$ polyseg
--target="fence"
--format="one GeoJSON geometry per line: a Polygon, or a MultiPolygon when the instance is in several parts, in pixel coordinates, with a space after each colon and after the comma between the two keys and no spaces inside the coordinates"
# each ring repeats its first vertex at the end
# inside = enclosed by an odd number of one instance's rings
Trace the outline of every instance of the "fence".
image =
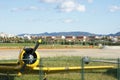
{"type": "Polygon", "coordinates": [[[110,80],[120,80],[120,61],[119,57],[118,59],[102,59],[92,58],[88,59],[90,58],[73,57],[51,57],[47,58],[41,58],[40,61],[39,66],[40,70],[38,71],[33,72],[29,71],[26,71],[30,74],[24,74],[20,77],[15,76],[10,74],[6,74],[6,76],[4,76],[0,75],[0,80],[46,80],[44,79],[53,80],[107,80],[105,79],[110,80]],[[43,67],[64,67],[64,70],[58,71],[58,70],[51,72],[53,71],[48,71],[47,73],[42,70],[43,67]],[[112,68],[104,69],[93,69],[95,68],[87,70],[86,70],[85,66],[92,66],[96,67],[101,66],[111,66],[115,67],[111,69],[112,68]],[[69,70],[70,67],[76,67],[74,66],[79,67],[81,67],[81,69],[77,70],[73,69],[75,70],[69,70]]]}
{"type": "MultiPolygon", "coordinates": [[[[80,64],[80,57],[75,58],[77,57],[55,57],[53,58],[47,58],[41,59],[41,63],[40,64],[46,67],[50,67],[48,68],[55,67],[53,68],[57,70],[56,71],[51,71],[51,70],[46,73],[46,74],[47,78],[47,79],[52,80],[75,80],[75,79],[79,80],[80,78],[80,71],[79,70],[73,71],[73,69],[71,73],[71,71],[68,71],[70,67],[78,66],[79,68],[80,64]],[[62,67],[62,69],[63,70],[58,70],[58,67],[61,69],[62,67]],[[56,68],[57,66],[57,69],[56,68]]],[[[41,77],[44,73],[45,74],[44,72],[41,73],[40,71],[40,75],[41,77]]],[[[41,79],[39,80],[43,80],[44,77],[41,78],[43,79],[39,78],[41,79]]]]}
{"type": "MultiPolygon", "coordinates": [[[[107,80],[105,79],[112,80],[120,80],[120,61],[119,57],[118,59],[96,59],[92,58],[89,60],[88,58],[84,60],[84,58],[76,57],[60,57],[56,58],[50,58],[44,59],[40,62],[46,66],[53,67],[55,66],[56,67],[60,66],[58,67],[66,67],[67,65],[67,69],[69,65],[69,68],[73,66],[80,66],[81,68],[81,69],[76,71],[75,69],[73,70],[66,71],[68,70],[69,69],[65,70],[64,71],[66,72],[60,72],[52,74],[47,74],[47,78],[50,80],[107,80]],[[93,69],[89,69],[89,70],[85,68],[87,66],[91,66],[93,67],[89,67],[93,69]],[[99,68],[100,67],[102,68],[99,68]]],[[[44,77],[41,77],[40,80],[43,80],[44,77]]],[[[41,74],[40,72],[40,76],[44,73],[43,71],[41,74]]],[[[46,75],[45,76],[46,78],[46,75]]]]}
{"type": "Polygon", "coordinates": [[[96,59],[88,60],[88,57],[87,59],[83,58],[82,59],[82,63],[81,64],[82,68],[81,75],[81,80],[107,80],[105,79],[110,80],[120,80],[120,59],[119,58],[117,59],[96,59]],[[94,70],[94,69],[88,72],[85,72],[85,68],[83,67],[85,67],[85,63],[88,63],[89,61],[92,66],[97,66],[95,65],[99,66],[103,66],[102,67],[106,66],[107,68],[106,69],[98,70],[94,70]]]}

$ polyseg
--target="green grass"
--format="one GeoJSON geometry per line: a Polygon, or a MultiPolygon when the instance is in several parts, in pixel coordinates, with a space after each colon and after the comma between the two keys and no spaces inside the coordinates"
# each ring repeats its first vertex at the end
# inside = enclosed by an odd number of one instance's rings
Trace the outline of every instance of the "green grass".
{"type": "Polygon", "coordinates": [[[24,46],[28,46],[32,47],[36,44],[30,43],[0,43],[0,48],[23,48],[24,46]]]}
{"type": "MultiPolygon", "coordinates": [[[[49,67],[54,66],[61,66],[59,67],[68,66],[81,66],[81,57],[56,57],[52,58],[44,58],[43,61],[43,66],[51,66],[49,67]]],[[[92,70],[85,73],[85,80],[106,80],[104,79],[112,80],[116,80],[116,76],[113,74],[117,74],[112,72],[114,71],[110,72],[109,70],[92,70]]],[[[48,75],[49,80],[81,80],[81,72],[79,71],[77,72],[68,72],[53,74],[48,75]]],[[[99,66],[103,65],[107,66],[110,65],[110,66],[114,64],[102,63],[97,63],[99,62],[94,63],[96,62],[92,62],[88,64],[84,64],[87,66],[99,66]]],[[[115,64],[114,66],[116,66],[115,64]]]]}
{"type": "MultiPolygon", "coordinates": [[[[62,56],[64,57],[54,57],[42,58],[42,62],[39,64],[42,64],[42,66],[49,67],[61,67],[66,66],[64,67],[69,66],[81,66],[81,57],[66,57],[62,56]]],[[[85,72],[84,76],[85,78],[85,80],[117,80],[117,78],[115,74],[116,74],[116,70],[93,70],[85,72]]],[[[50,80],[81,80],[81,72],[79,71],[77,72],[62,72],[51,74],[47,74],[47,78],[50,80]]],[[[14,78],[11,76],[12,77],[8,76],[9,79],[7,80],[40,80],[40,76],[38,71],[38,74],[24,74],[20,77],[14,77],[14,78]]],[[[87,65],[89,66],[94,66],[109,65],[114,65],[112,64],[105,63],[101,63],[95,62],[97,63],[91,62],[91,63],[87,65]]],[[[115,64],[114,66],[116,66],[115,64]]]]}
{"type": "MultiPolygon", "coordinates": [[[[47,45],[40,44],[39,48],[43,48],[47,49],[45,48],[50,49],[57,49],[61,48],[59,49],[70,48],[76,48],[74,49],[79,48],[90,48],[92,47],[87,45],[86,46],[84,45],[85,46],[81,45],[63,45],[57,44],[53,44],[49,45],[51,44],[47,45]]],[[[0,43],[0,48],[6,48],[10,49],[17,48],[22,48],[26,46],[30,47],[34,47],[35,45],[35,43],[0,43]]],[[[91,48],[100,48],[98,46],[94,46],[94,47],[91,48]]]]}

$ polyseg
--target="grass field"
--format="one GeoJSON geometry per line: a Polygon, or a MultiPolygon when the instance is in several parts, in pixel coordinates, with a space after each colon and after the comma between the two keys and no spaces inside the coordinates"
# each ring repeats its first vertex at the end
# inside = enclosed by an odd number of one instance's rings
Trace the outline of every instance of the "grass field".
{"type": "MultiPolygon", "coordinates": [[[[40,63],[42,66],[53,67],[61,67],[66,66],[64,67],[71,66],[81,66],[81,57],[52,57],[52,58],[50,57],[48,58],[42,58],[42,62],[40,63]]],[[[84,76],[85,78],[85,80],[117,80],[116,74],[116,70],[93,70],[85,72],[84,76]]],[[[62,72],[51,74],[47,74],[47,76],[48,80],[81,80],[81,71],[77,71],[79,72],[62,72]]],[[[38,70],[38,74],[24,74],[20,77],[9,76],[8,75],[7,80],[40,80],[40,73],[38,70]]],[[[112,64],[104,63],[100,63],[96,62],[96,63],[91,62],[91,63],[87,65],[91,66],[95,66],[106,65],[114,65],[112,64]]],[[[3,80],[1,77],[0,80],[3,80]]],[[[116,66],[115,64],[114,66],[116,66]]]]}
{"type": "Polygon", "coordinates": [[[30,43],[0,43],[0,48],[23,48],[24,46],[28,46],[32,47],[36,44],[30,43]]]}
{"type": "MultiPolygon", "coordinates": [[[[74,49],[79,48],[100,48],[98,46],[94,46],[84,45],[85,46],[81,45],[64,45],[56,44],[46,45],[40,44],[39,48],[52,49],[57,49],[61,48],[59,49],[72,48],[76,48],[74,49]]],[[[0,48],[3,49],[5,48],[6,50],[6,48],[11,49],[18,48],[22,48],[26,46],[29,47],[34,47],[35,45],[35,43],[0,43],[0,48]]]]}

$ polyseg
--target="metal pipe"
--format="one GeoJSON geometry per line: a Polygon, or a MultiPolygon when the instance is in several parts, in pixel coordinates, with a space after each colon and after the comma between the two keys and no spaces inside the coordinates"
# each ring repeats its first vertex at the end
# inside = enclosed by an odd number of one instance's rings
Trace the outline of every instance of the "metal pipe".
{"type": "Polygon", "coordinates": [[[84,80],[84,56],[81,61],[81,80],[84,80]]]}
{"type": "Polygon", "coordinates": [[[98,62],[107,63],[116,64],[120,64],[120,62],[115,61],[111,61],[99,60],[91,60],[91,62],[98,62]]]}
{"type": "MultiPolygon", "coordinates": [[[[120,80],[120,64],[118,64],[117,72],[117,76],[118,80],[120,80]]],[[[117,62],[120,63],[120,59],[118,58],[117,62]]]]}

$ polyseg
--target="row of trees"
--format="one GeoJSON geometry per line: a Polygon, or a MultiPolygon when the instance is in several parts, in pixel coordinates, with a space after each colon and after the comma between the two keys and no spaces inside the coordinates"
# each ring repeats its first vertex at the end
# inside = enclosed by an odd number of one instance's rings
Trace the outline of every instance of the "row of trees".
{"type": "MultiPolygon", "coordinates": [[[[96,46],[100,44],[105,45],[120,45],[120,42],[113,42],[110,40],[105,39],[99,40],[94,40],[96,39],[87,41],[76,40],[72,40],[68,41],[70,40],[60,39],[55,40],[53,39],[42,39],[42,44],[46,45],[50,44],[54,44],[67,45],[96,45],[96,46]]],[[[2,38],[4,37],[0,37],[0,43],[35,43],[39,38],[26,39],[24,38],[16,37],[4,38],[6,37],[2,38]]]]}

